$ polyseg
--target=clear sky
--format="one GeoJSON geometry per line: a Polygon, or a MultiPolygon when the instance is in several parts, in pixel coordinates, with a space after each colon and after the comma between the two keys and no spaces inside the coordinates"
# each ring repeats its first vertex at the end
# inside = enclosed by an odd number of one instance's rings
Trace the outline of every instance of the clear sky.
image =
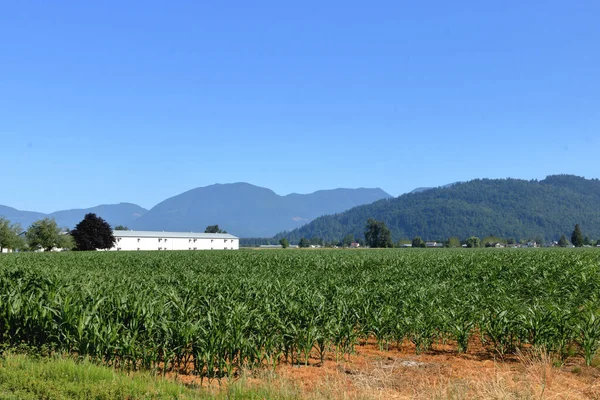
{"type": "Polygon", "coordinates": [[[0,204],[42,212],[128,201],[147,207],[192,188],[211,184],[243,181],[272,189],[280,195],[340,187],[379,187],[396,196],[420,186],[435,186],[482,177],[540,179],[555,173],[570,173],[592,178],[600,178],[600,1],[348,1],[136,1],[6,1],[0,2],[0,204]]]}

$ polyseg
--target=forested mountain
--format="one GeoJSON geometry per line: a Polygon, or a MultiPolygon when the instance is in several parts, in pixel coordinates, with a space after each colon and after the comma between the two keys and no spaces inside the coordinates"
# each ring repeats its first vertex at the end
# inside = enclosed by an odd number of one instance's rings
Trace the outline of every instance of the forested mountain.
{"type": "Polygon", "coordinates": [[[474,235],[481,237],[491,235],[508,238],[522,239],[539,237],[546,240],[556,240],[563,234],[569,234],[578,222],[587,236],[600,239],[600,180],[588,179],[571,175],[554,175],[540,181],[534,180],[530,181],[514,179],[480,179],[402,195],[396,198],[377,201],[372,204],[356,207],[342,213],[321,217],[298,229],[278,234],[276,238],[285,237],[292,242],[296,242],[301,238],[319,237],[328,240],[341,240],[347,233],[363,239],[366,221],[370,218],[384,221],[390,229],[394,240],[419,236],[427,240],[442,240],[452,236],[464,238],[474,235]]]}
{"type": "Polygon", "coordinates": [[[371,203],[377,200],[392,197],[381,189],[370,189],[366,188],[322,190],[309,194],[290,194],[282,197],[271,190],[246,183],[233,183],[229,184],[218,184],[196,188],[163,201],[154,207],[130,226],[134,229],[176,231],[203,231],[207,225],[217,224],[222,228],[239,237],[271,237],[279,231],[293,229],[309,222],[319,216],[349,209],[358,205],[371,203]]]}

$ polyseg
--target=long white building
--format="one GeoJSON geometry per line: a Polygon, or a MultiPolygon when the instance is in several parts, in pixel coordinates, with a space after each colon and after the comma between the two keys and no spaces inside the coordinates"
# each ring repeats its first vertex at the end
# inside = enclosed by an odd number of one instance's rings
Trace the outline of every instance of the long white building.
{"type": "Polygon", "coordinates": [[[231,234],[211,233],[175,232],[147,231],[123,231],[117,230],[113,232],[116,242],[111,251],[120,251],[171,250],[239,250],[239,239],[231,234]]]}

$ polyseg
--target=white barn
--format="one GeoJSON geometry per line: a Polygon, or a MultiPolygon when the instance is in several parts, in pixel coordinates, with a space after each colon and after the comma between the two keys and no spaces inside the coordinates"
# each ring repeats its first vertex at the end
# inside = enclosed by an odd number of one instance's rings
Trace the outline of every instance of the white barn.
{"type": "Polygon", "coordinates": [[[116,241],[114,247],[109,250],[114,251],[125,251],[166,250],[239,250],[239,238],[230,234],[216,233],[171,232],[155,231],[118,231],[112,231],[116,241]]]}

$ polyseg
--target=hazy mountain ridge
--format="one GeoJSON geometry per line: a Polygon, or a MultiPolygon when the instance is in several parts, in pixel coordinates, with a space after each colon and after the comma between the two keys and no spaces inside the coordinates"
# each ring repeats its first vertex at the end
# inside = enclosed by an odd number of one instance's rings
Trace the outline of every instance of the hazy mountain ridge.
{"type": "Polygon", "coordinates": [[[106,220],[111,226],[122,225],[128,225],[148,211],[142,207],[131,203],[118,203],[120,204],[101,205],[89,208],[64,210],[54,212],[48,214],[30,211],[22,211],[9,207],[0,205],[0,216],[4,217],[13,223],[19,223],[24,230],[35,221],[47,217],[54,218],[60,227],[65,227],[70,229],[74,228],[76,224],[80,222],[87,213],[94,213],[106,220]]]}
{"type": "Polygon", "coordinates": [[[480,236],[495,235],[500,237],[557,239],[561,234],[570,234],[575,223],[580,223],[585,234],[596,238],[600,237],[600,181],[569,175],[554,175],[540,181],[530,181],[514,179],[479,179],[402,195],[393,199],[377,201],[372,204],[359,206],[342,213],[321,217],[294,231],[279,233],[276,237],[285,237],[294,242],[303,237],[320,237],[327,240],[339,240],[347,234],[353,234],[358,238],[362,238],[366,221],[369,217],[384,221],[390,229],[395,240],[420,236],[425,239],[444,240],[451,236],[463,238],[473,235],[480,236]]]}
{"type": "Polygon", "coordinates": [[[365,204],[391,196],[380,189],[342,189],[322,190],[308,194],[289,194],[282,197],[269,189],[245,183],[229,183],[196,188],[165,200],[157,205],[132,224],[134,229],[160,230],[197,231],[208,225],[217,224],[238,237],[271,237],[281,230],[290,230],[298,227],[319,216],[346,210],[360,204],[365,204]]]}
{"type": "Polygon", "coordinates": [[[20,223],[24,230],[34,221],[47,217],[55,218],[59,226],[72,229],[87,213],[92,212],[105,219],[113,226],[124,225],[132,229],[203,232],[206,226],[216,224],[234,235],[242,237],[270,237],[283,230],[291,230],[303,225],[319,216],[343,211],[359,205],[368,203],[391,196],[382,190],[365,188],[321,190],[308,194],[300,194],[294,193],[282,196],[269,189],[256,186],[246,183],[230,183],[195,188],[165,200],[148,210],[132,203],[123,203],[97,206],[92,208],[57,211],[49,214],[27,211],[22,211],[6,206],[0,206],[0,215],[15,223],[20,223]]]}

